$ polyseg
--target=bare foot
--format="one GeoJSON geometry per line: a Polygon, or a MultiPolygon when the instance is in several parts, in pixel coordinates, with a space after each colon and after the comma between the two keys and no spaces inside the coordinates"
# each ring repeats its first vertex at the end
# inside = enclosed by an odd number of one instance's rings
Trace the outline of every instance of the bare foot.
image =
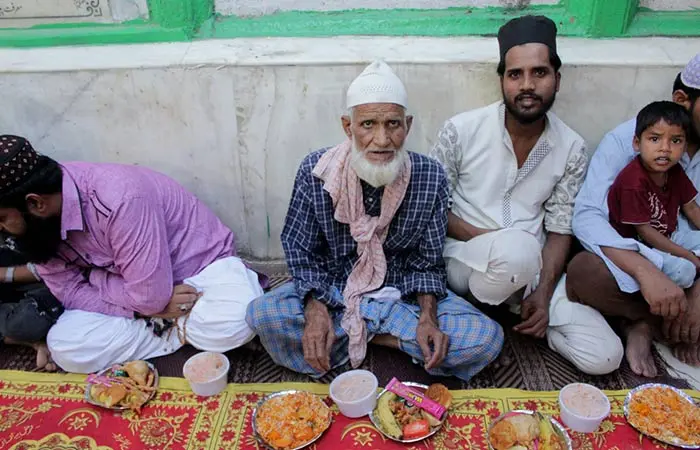
{"type": "Polygon", "coordinates": [[[627,336],[625,354],[630,367],[635,374],[649,378],[656,377],[658,374],[651,350],[653,334],[650,325],[642,321],[633,324],[629,326],[626,331],[627,336]]]}
{"type": "Polygon", "coordinates": [[[700,344],[678,344],[673,348],[673,352],[674,356],[682,362],[691,366],[696,367],[700,367],[700,344]]]}
{"type": "Polygon", "coordinates": [[[48,372],[53,372],[57,370],[56,364],[52,361],[50,353],[46,344],[47,343],[36,343],[31,345],[37,352],[37,356],[36,361],[37,369],[41,370],[42,369],[48,372]]]}

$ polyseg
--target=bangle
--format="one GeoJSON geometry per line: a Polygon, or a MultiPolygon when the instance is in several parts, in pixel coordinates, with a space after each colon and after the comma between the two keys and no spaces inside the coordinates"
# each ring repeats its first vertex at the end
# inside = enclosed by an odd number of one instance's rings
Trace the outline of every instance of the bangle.
{"type": "Polygon", "coordinates": [[[5,283],[12,283],[14,280],[14,275],[15,267],[7,267],[6,270],[5,277],[4,279],[5,283]]]}

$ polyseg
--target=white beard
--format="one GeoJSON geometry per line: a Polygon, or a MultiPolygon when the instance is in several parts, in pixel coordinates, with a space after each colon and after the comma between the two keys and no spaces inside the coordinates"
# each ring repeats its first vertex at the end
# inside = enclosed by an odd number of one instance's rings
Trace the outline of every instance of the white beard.
{"type": "Polygon", "coordinates": [[[396,150],[396,155],[390,162],[382,164],[374,163],[366,159],[364,153],[358,150],[354,136],[352,142],[351,166],[360,179],[366,182],[376,188],[391,184],[397,177],[405,161],[409,156],[407,151],[405,151],[401,148],[396,150]]]}

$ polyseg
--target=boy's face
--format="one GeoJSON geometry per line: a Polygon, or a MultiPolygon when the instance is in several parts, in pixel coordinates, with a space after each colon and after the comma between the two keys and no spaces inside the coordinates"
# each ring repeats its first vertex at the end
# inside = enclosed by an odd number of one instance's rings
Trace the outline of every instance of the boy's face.
{"type": "Polygon", "coordinates": [[[678,163],[686,149],[686,136],[683,128],[677,125],[671,125],[662,120],[642,131],[641,139],[635,136],[634,141],[634,149],[640,153],[642,161],[647,169],[653,172],[665,172],[678,163]]]}

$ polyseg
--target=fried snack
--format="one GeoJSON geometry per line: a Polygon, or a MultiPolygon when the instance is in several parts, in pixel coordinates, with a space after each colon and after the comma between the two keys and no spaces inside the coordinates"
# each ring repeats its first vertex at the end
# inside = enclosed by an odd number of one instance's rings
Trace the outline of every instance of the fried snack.
{"type": "Polygon", "coordinates": [[[331,415],[328,407],[316,396],[307,392],[295,392],[271,398],[264,403],[259,409],[256,416],[256,428],[263,439],[276,450],[285,450],[307,444],[330,426],[331,415]]]}
{"type": "Polygon", "coordinates": [[[507,418],[503,421],[509,421],[514,427],[516,431],[516,441],[520,444],[527,444],[539,437],[540,429],[539,424],[535,418],[531,415],[525,414],[518,414],[507,418]]]}
{"type": "MultiPolygon", "coordinates": [[[[447,387],[441,384],[437,383],[429,386],[425,393],[428,398],[441,404],[448,411],[452,402],[452,396],[447,387]]],[[[425,411],[421,411],[423,416],[429,423],[431,427],[439,426],[442,422],[440,419],[433,416],[425,411]]]]}
{"type": "Polygon", "coordinates": [[[147,385],[148,376],[151,372],[146,362],[141,360],[137,360],[135,361],[131,361],[123,365],[123,370],[128,374],[129,378],[133,379],[138,385],[143,386],[147,385]]]}
{"type": "Polygon", "coordinates": [[[128,391],[124,386],[120,385],[105,386],[101,385],[94,385],[91,390],[91,395],[99,402],[109,408],[121,402],[126,396],[128,391]]]}
{"type": "Polygon", "coordinates": [[[446,409],[450,408],[452,401],[452,395],[449,391],[447,387],[442,384],[437,383],[429,386],[426,391],[426,395],[433,400],[443,405],[446,409]]]}
{"type": "Polygon", "coordinates": [[[669,442],[700,447],[700,407],[691,404],[672,389],[661,387],[653,387],[639,392],[632,396],[629,405],[629,422],[639,430],[653,437],[669,442]]]}
{"type": "Polygon", "coordinates": [[[128,407],[135,412],[139,413],[142,406],[149,400],[150,394],[142,391],[137,390],[133,390],[129,392],[124,400],[123,404],[128,407]]]}
{"type": "Polygon", "coordinates": [[[517,444],[517,439],[516,437],[517,431],[514,425],[509,421],[504,419],[496,423],[490,431],[489,441],[495,450],[508,450],[517,444]]]}

